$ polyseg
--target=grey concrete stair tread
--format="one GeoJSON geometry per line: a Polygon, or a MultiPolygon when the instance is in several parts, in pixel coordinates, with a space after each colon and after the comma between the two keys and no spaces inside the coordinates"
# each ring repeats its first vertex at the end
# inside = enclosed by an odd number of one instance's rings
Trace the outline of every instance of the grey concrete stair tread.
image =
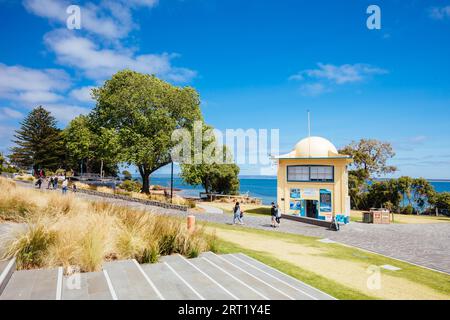
{"type": "Polygon", "coordinates": [[[257,276],[262,278],[269,283],[275,286],[290,296],[298,299],[331,300],[335,299],[329,295],[285,274],[266,265],[246,255],[239,253],[236,254],[230,254],[222,255],[221,257],[253,273],[257,276]]]}
{"type": "Polygon", "coordinates": [[[6,260],[0,261],[0,294],[1,294],[6,286],[12,275],[15,270],[15,259],[10,259],[12,260],[6,260]]]}
{"type": "Polygon", "coordinates": [[[252,270],[248,270],[248,268],[243,268],[238,265],[232,264],[233,261],[228,261],[227,259],[223,259],[222,255],[218,256],[211,252],[200,255],[209,260],[231,273],[245,283],[253,288],[265,297],[269,299],[276,300],[285,300],[290,298],[276,290],[271,284],[266,282],[264,278],[259,277],[252,272],[252,270]],[[259,278],[257,280],[255,276],[259,278]]]}
{"type": "Polygon", "coordinates": [[[158,289],[164,298],[170,300],[198,300],[199,298],[197,294],[192,290],[176,276],[174,272],[164,263],[160,262],[155,264],[145,264],[141,265],[142,268],[147,275],[158,289]]]}
{"type": "Polygon", "coordinates": [[[215,300],[219,299],[226,300],[235,299],[225,291],[218,285],[212,280],[199,271],[193,266],[191,264],[193,259],[188,259],[192,261],[190,261],[178,255],[173,255],[167,263],[170,267],[188,283],[192,286],[193,289],[205,299],[211,300],[215,300]]]}
{"type": "Polygon", "coordinates": [[[158,295],[148,282],[133,260],[124,260],[120,261],[116,261],[105,263],[102,270],[106,270],[118,299],[144,300],[159,299],[158,295]]]}
{"type": "Polygon", "coordinates": [[[62,299],[65,300],[111,300],[112,298],[105,276],[103,272],[91,272],[87,273],[82,273],[75,275],[69,276],[65,276],[63,280],[62,299]],[[75,278],[79,276],[79,280],[75,278]]]}
{"type": "Polygon", "coordinates": [[[52,269],[25,270],[14,272],[0,297],[1,300],[11,300],[9,299],[19,300],[23,299],[30,300],[55,300],[57,288],[58,268],[52,269]]]}
{"type": "Polygon", "coordinates": [[[238,275],[234,273],[234,270],[227,269],[227,267],[219,266],[216,262],[204,257],[194,259],[190,259],[192,263],[212,278],[217,280],[221,285],[231,293],[238,299],[243,300],[259,300],[264,299],[260,294],[249,288],[248,284],[243,280],[239,279],[238,275]]]}

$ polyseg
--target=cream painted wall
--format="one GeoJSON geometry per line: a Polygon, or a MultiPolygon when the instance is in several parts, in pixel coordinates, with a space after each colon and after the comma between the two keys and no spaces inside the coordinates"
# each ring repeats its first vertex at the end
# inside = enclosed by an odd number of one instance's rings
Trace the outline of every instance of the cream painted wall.
{"type": "Polygon", "coordinates": [[[327,189],[332,192],[332,214],[345,214],[346,210],[346,198],[348,195],[348,175],[347,166],[351,161],[351,159],[345,158],[328,158],[320,159],[306,158],[304,159],[278,159],[277,190],[277,200],[279,207],[283,213],[288,213],[289,209],[289,193],[291,188],[302,188],[327,189]],[[287,165],[329,165],[334,166],[334,182],[287,182],[287,165]]]}

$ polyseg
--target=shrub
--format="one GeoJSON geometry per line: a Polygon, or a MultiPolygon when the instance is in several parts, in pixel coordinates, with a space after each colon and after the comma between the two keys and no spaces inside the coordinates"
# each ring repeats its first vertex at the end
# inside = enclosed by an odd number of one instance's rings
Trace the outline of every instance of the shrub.
{"type": "Polygon", "coordinates": [[[57,234],[53,231],[51,231],[43,224],[39,223],[35,224],[28,224],[25,232],[21,234],[9,244],[5,257],[8,258],[15,256],[18,269],[38,268],[44,266],[44,259],[50,246],[55,242],[57,234]]]}
{"type": "Polygon", "coordinates": [[[125,190],[129,192],[140,192],[142,188],[142,184],[137,181],[127,180],[126,180],[120,184],[119,187],[120,188],[125,190]]]}
{"type": "Polygon", "coordinates": [[[401,213],[406,214],[414,214],[415,210],[413,206],[409,204],[410,205],[405,206],[407,207],[402,208],[401,213]]]}

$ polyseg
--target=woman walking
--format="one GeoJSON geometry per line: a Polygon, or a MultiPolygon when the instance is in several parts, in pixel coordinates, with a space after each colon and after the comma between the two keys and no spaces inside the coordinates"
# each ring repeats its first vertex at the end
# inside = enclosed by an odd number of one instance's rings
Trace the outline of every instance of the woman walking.
{"type": "Polygon", "coordinates": [[[243,223],[243,219],[242,221],[243,215],[243,211],[241,211],[239,202],[236,202],[236,203],[233,210],[233,224],[236,224],[236,220],[242,225],[243,223]]]}

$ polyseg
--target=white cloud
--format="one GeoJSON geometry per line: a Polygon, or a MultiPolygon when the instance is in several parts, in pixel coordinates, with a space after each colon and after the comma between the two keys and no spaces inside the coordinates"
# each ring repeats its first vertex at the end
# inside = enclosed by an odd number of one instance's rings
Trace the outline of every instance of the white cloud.
{"type": "Polygon", "coordinates": [[[346,64],[338,66],[330,64],[326,64],[318,63],[318,69],[310,69],[304,70],[290,77],[291,80],[303,80],[312,79],[327,80],[336,84],[342,84],[362,81],[373,75],[385,74],[387,71],[383,69],[366,64],[346,64]]]}
{"type": "Polygon", "coordinates": [[[4,98],[12,100],[17,100],[32,104],[58,101],[62,98],[57,92],[61,92],[70,86],[70,79],[68,75],[65,71],[56,69],[34,69],[21,66],[9,66],[0,63],[0,98],[4,98]]]}
{"type": "Polygon", "coordinates": [[[350,83],[356,83],[364,81],[374,75],[387,74],[387,70],[372,66],[368,64],[344,64],[339,66],[331,64],[318,63],[318,68],[314,69],[307,69],[299,72],[289,77],[290,80],[305,82],[300,88],[301,93],[306,96],[317,96],[332,91],[331,87],[338,85],[342,85],[350,83]]]}
{"type": "Polygon", "coordinates": [[[91,86],[87,86],[76,89],[75,89],[70,92],[70,96],[75,99],[82,102],[90,102],[94,101],[91,96],[91,90],[95,87],[91,86]]]}
{"type": "Polygon", "coordinates": [[[54,117],[59,121],[66,123],[68,122],[77,116],[83,114],[88,114],[90,111],[90,109],[74,105],[58,104],[51,104],[49,105],[45,105],[45,109],[51,112],[54,117]]]}
{"type": "Polygon", "coordinates": [[[300,90],[303,95],[308,96],[317,96],[329,91],[329,89],[325,87],[325,85],[321,83],[313,83],[309,84],[305,84],[300,87],[300,90]]]}
{"type": "Polygon", "coordinates": [[[0,119],[19,119],[23,118],[24,115],[20,112],[16,110],[6,107],[4,107],[0,109],[0,119]]]}
{"type": "MultiPolygon", "coordinates": [[[[157,4],[157,0],[122,0],[120,1],[102,1],[99,5],[89,2],[80,7],[81,19],[81,29],[93,34],[110,39],[117,39],[125,37],[132,30],[138,26],[133,21],[131,9],[141,7],[152,7],[157,4]]],[[[73,4],[68,1],[56,0],[24,0],[24,6],[28,11],[38,16],[46,18],[53,22],[57,22],[64,25],[69,15],[66,12],[67,7],[73,4]]]]}
{"type": "Polygon", "coordinates": [[[429,9],[429,15],[432,19],[439,20],[443,20],[447,18],[450,18],[450,5],[442,7],[433,7],[429,9]]]}
{"type": "Polygon", "coordinates": [[[181,68],[172,66],[171,60],[179,55],[166,53],[158,54],[150,54],[136,55],[129,50],[122,50],[104,49],[100,48],[91,40],[87,38],[76,36],[71,32],[64,30],[56,30],[45,35],[44,39],[47,46],[57,55],[57,62],[82,70],[86,76],[92,79],[104,79],[110,76],[119,70],[127,68],[140,72],[154,74],[167,80],[178,82],[187,82],[196,76],[196,72],[186,68],[181,68]]]}

